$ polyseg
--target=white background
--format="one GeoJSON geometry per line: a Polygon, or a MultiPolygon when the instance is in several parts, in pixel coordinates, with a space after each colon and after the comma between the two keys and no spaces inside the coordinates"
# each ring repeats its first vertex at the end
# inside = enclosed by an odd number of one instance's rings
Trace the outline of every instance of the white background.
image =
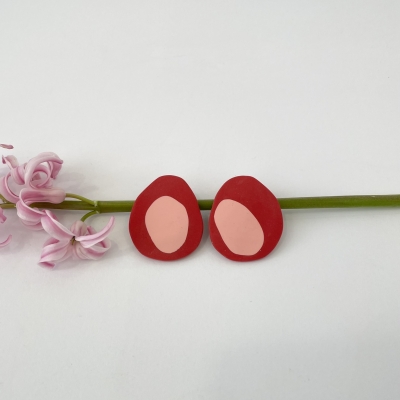
{"type": "MultiPolygon", "coordinates": [[[[65,161],[56,185],[94,199],[133,199],[159,175],[174,174],[184,178],[199,198],[212,198],[226,180],[237,175],[252,175],[264,183],[277,197],[327,195],[400,193],[400,4],[397,0],[289,1],[12,1],[0,0],[0,142],[14,144],[14,153],[22,163],[42,151],[54,151],[65,161]]],[[[13,233],[12,245],[1,250],[0,283],[0,399],[149,399],[178,400],[307,399],[392,400],[400,397],[400,209],[284,211],[285,232],[275,251],[265,259],[245,265],[226,260],[212,247],[206,228],[202,243],[191,256],[171,264],[145,259],[132,245],[127,228],[129,214],[118,214],[111,238],[114,246],[100,262],[64,262],[51,271],[36,265],[47,234],[24,229],[12,210],[1,228],[0,240],[13,233]]],[[[83,213],[64,212],[57,215],[68,226],[83,213]]],[[[91,218],[93,226],[101,230],[110,216],[91,218]]]]}

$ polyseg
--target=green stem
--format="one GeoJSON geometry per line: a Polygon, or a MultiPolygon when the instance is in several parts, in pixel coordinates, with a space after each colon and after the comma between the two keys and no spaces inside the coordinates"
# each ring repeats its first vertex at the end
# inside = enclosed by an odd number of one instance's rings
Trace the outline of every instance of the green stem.
{"type": "Polygon", "coordinates": [[[4,196],[0,194],[0,198],[3,202],[4,205],[4,203],[7,204],[15,204],[10,202],[4,197],[4,196]]]}
{"type": "Polygon", "coordinates": [[[72,193],[66,193],[66,198],[73,198],[84,202],[93,205],[95,205],[95,203],[94,201],[79,195],[72,193]]]}
{"type": "Polygon", "coordinates": [[[282,198],[278,200],[282,209],[299,209],[322,208],[351,208],[374,207],[400,207],[400,197],[399,193],[394,195],[366,195],[344,196],[305,197],[291,198],[282,198]]]}
{"type": "Polygon", "coordinates": [[[5,209],[11,209],[16,207],[17,206],[13,203],[9,203],[8,201],[8,203],[4,203],[0,204],[0,208],[5,209]]]}
{"type": "Polygon", "coordinates": [[[96,210],[92,211],[91,211],[85,214],[81,219],[82,223],[83,222],[88,218],[93,215],[98,214],[100,213],[96,210]]]}
{"type": "MultiPolygon", "coordinates": [[[[400,207],[400,194],[394,195],[378,195],[344,196],[311,197],[283,198],[278,199],[281,209],[299,209],[322,208],[345,208],[368,207],[400,207]]],[[[91,211],[96,211],[100,213],[130,212],[134,203],[134,200],[122,201],[100,201],[89,203],[82,201],[67,201],[58,204],[44,203],[35,203],[30,206],[34,207],[52,209],[84,210],[91,211]]],[[[214,200],[198,200],[200,210],[210,210],[214,200]]]]}

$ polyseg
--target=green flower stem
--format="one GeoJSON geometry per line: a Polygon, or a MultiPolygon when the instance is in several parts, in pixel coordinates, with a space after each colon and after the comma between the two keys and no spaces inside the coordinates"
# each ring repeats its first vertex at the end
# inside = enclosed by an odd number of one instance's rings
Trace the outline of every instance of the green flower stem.
{"type": "Polygon", "coordinates": [[[94,201],[79,195],[72,193],[66,193],[66,198],[73,198],[79,200],[80,200],[89,204],[94,205],[95,205],[95,203],[94,201]]]}
{"type": "Polygon", "coordinates": [[[0,194],[0,199],[1,199],[3,203],[10,203],[4,196],[0,194]]]}
{"type": "Polygon", "coordinates": [[[83,222],[88,218],[93,215],[98,214],[100,213],[96,210],[92,211],[91,211],[84,215],[81,219],[82,223],[83,222]]]}
{"type": "Polygon", "coordinates": [[[11,209],[16,207],[17,206],[13,203],[2,203],[1,205],[0,203],[0,208],[5,209],[11,209]]]}
{"type": "Polygon", "coordinates": [[[350,208],[373,207],[400,207],[400,195],[397,194],[393,195],[367,195],[345,196],[306,197],[292,198],[282,198],[278,200],[282,209],[299,209],[322,208],[350,208]]]}
{"type": "MultiPolygon", "coordinates": [[[[278,199],[280,205],[282,209],[299,209],[322,208],[346,208],[369,207],[400,207],[400,195],[372,195],[350,196],[305,197],[291,198],[284,198],[278,199]]],[[[35,207],[49,209],[58,209],[79,210],[96,211],[100,213],[130,212],[134,203],[132,200],[126,201],[100,201],[89,203],[82,201],[67,201],[58,204],[44,203],[35,203],[30,206],[35,207]]],[[[210,210],[214,200],[198,200],[200,210],[210,210]]]]}

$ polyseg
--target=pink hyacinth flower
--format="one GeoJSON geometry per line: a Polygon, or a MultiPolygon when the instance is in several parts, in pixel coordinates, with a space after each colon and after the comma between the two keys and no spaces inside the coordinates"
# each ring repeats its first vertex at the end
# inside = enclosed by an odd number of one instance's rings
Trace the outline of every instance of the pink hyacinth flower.
{"type": "Polygon", "coordinates": [[[19,164],[15,156],[9,155],[11,156],[2,157],[2,162],[9,167],[10,171],[7,175],[1,178],[0,183],[0,193],[2,193],[7,200],[15,203],[18,196],[10,189],[8,181],[11,177],[15,184],[20,185],[25,185],[35,189],[50,188],[52,187],[53,181],[57,176],[61,168],[63,162],[55,153],[49,152],[44,152],[34,157],[26,163],[22,165],[19,164]]]}
{"type": "Polygon", "coordinates": [[[72,225],[70,230],[68,229],[55,219],[55,217],[50,211],[46,210],[41,222],[44,229],[51,237],[44,244],[39,264],[46,267],[54,267],[56,262],[61,262],[71,257],[74,259],[84,259],[97,260],[101,258],[104,254],[110,248],[111,244],[107,237],[113,227],[115,220],[113,216],[105,227],[100,232],[96,232],[92,227],[79,220],[72,225]]]}
{"type": "MultiPolygon", "coordinates": [[[[10,240],[11,242],[12,235],[9,235],[7,239],[5,241],[1,242],[0,243],[0,247],[3,247],[9,244],[10,240]]],[[[4,223],[6,220],[6,216],[5,218],[4,212],[2,208],[0,208],[0,223],[4,223]]]]}

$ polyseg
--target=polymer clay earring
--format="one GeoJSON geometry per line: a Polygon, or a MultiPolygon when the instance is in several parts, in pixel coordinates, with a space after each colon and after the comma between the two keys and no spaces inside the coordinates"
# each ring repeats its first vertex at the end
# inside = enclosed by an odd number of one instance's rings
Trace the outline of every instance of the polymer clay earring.
{"type": "Polygon", "coordinates": [[[201,240],[203,232],[203,221],[196,197],[190,187],[182,178],[170,175],[158,177],[136,199],[131,212],[129,224],[129,230],[132,241],[140,253],[152,259],[167,261],[176,260],[187,256],[197,248],[201,240]]]}
{"type": "Polygon", "coordinates": [[[261,182],[251,176],[238,176],[227,181],[219,190],[214,200],[209,219],[209,229],[211,241],[216,250],[228,259],[236,261],[250,261],[260,259],[269,254],[277,246],[283,230],[283,220],[281,208],[277,199],[261,182]]]}

